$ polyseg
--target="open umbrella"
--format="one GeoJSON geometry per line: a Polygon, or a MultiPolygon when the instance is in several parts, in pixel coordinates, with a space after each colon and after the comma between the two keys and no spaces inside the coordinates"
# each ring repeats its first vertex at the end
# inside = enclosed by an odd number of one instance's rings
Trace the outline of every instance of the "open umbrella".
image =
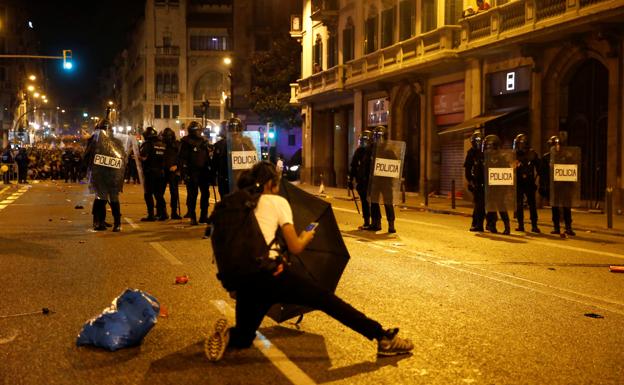
{"type": "MultiPolygon", "coordinates": [[[[327,202],[305,191],[282,179],[280,186],[280,195],[288,200],[292,209],[295,229],[299,232],[312,222],[319,222],[314,239],[299,256],[294,256],[291,261],[291,268],[301,274],[309,277],[320,286],[333,292],[336,287],[350,257],[337,224],[331,205],[327,202]]],[[[278,323],[301,315],[312,310],[301,306],[276,304],[267,314],[278,323]]]]}

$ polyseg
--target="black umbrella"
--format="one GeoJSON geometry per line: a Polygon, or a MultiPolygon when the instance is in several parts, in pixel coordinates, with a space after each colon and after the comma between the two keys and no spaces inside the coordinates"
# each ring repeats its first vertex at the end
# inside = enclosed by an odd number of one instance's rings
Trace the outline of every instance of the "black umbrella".
{"type": "MultiPolygon", "coordinates": [[[[290,268],[310,278],[320,286],[332,292],[336,289],[341,276],[350,257],[343,240],[331,206],[328,202],[306,192],[283,179],[280,185],[280,195],[288,200],[293,212],[294,225],[298,233],[304,229],[310,222],[319,222],[314,239],[299,256],[293,256],[290,268]]],[[[302,306],[277,304],[270,309],[268,316],[279,323],[313,310],[302,306]]]]}

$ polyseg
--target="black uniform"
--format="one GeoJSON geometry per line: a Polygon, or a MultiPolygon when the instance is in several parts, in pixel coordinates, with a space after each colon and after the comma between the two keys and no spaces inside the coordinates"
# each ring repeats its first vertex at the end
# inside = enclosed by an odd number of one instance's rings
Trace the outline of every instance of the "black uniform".
{"type": "Polygon", "coordinates": [[[200,216],[199,223],[206,223],[209,204],[209,188],[212,177],[209,150],[209,144],[207,140],[201,136],[189,135],[181,139],[179,155],[179,162],[182,166],[187,190],[187,205],[188,215],[193,225],[197,224],[195,208],[198,194],[198,189],[201,193],[200,202],[200,216]]]}
{"type": "Polygon", "coordinates": [[[516,179],[517,183],[516,197],[516,216],[518,223],[518,227],[517,231],[524,231],[524,211],[523,207],[524,195],[526,197],[530,212],[530,218],[533,232],[540,232],[537,225],[538,218],[535,195],[536,191],[536,186],[535,181],[540,169],[540,160],[538,155],[534,150],[530,149],[526,151],[517,153],[516,179]]]}
{"type": "Polygon", "coordinates": [[[166,203],[164,199],[165,182],[164,165],[165,145],[158,136],[151,136],[141,145],[140,154],[143,161],[142,163],[144,176],[144,198],[146,203],[148,216],[144,219],[149,221],[156,219],[154,216],[154,198],[156,202],[156,215],[160,221],[168,219],[166,208],[166,203]]]}
{"type": "Polygon", "coordinates": [[[362,204],[362,213],[364,220],[364,224],[363,228],[370,226],[370,204],[367,199],[368,187],[370,172],[370,168],[372,153],[370,146],[360,146],[355,152],[352,159],[349,172],[350,182],[355,178],[356,184],[355,188],[356,188],[362,204]]]}
{"type": "Polygon", "coordinates": [[[82,166],[82,155],[80,151],[79,150],[75,150],[72,154],[71,174],[72,178],[72,182],[79,182],[82,178],[83,171],[82,166]]]}
{"type": "MultiPolygon", "coordinates": [[[[394,233],[395,213],[393,203],[393,196],[392,182],[388,182],[388,178],[382,177],[377,177],[373,176],[372,178],[378,178],[377,185],[378,192],[382,196],[387,220],[389,224],[389,232],[394,233]]],[[[380,203],[371,202],[371,219],[372,221],[371,230],[381,230],[381,214],[380,203]]],[[[387,148],[383,142],[378,142],[374,144],[373,152],[380,158],[391,159],[396,159],[397,157],[395,153],[387,148]]],[[[374,161],[372,157],[370,164],[374,161]]]]}
{"type": "MultiPolygon", "coordinates": [[[[504,226],[504,230],[503,234],[510,235],[510,219],[507,210],[502,202],[498,201],[496,205],[496,211],[490,211],[486,213],[486,229],[493,233],[497,233],[496,224],[498,218],[497,215],[497,210],[503,222],[504,226]]],[[[509,167],[509,163],[508,160],[500,156],[494,156],[490,161],[489,167],[509,167]]],[[[483,172],[483,177],[485,181],[485,172],[483,172]]],[[[485,171],[485,164],[483,168],[485,171]]]]}
{"type": "Polygon", "coordinates": [[[27,178],[28,166],[30,162],[26,149],[22,148],[15,157],[15,160],[18,166],[18,183],[27,183],[27,178]]]}
{"type": "Polygon", "coordinates": [[[483,225],[485,217],[485,191],[484,180],[483,157],[483,153],[479,150],[474,148],[470,148],[467,153],[464,164],[465,177],[468,182],[468,188],[473,195],[474,206],[472,216],[472,222],[470,230],[482,232],[484,229],[483,225]]]}
{"type": "MultiPolygon", "coordinates": [[[[543,155],[541,164],[539,170],[539,194],[547,200],[550,200],[550,152],[543,155]]],[[[574,233],[572,229],[572,216],[570,207],[560,207],[555,206],[551,207],[553,227],[553,234],[560,234],[560,226],[561,212],[563,212],[563,216],[566,232],[572,235],[574,233]]]]}
{"type": "Polygon", "coordinates": [[[63,153],[61,158],[64,178],[66,184],[70,179],[75,179],[72,177],[73,163],[73,153],[71,149],[66,149],[63,153]]]}
{"type": "Polygon", "coordinates": [[[174,136],[173,140],[168,140],[165,138],[164,168],[165,178],[165,184],[169,186],[170,198],[171,217],[174,219],[180,219],[179,204],[179,191],[180,171],[181,167],[178,161],[178,155],[180,146],[180,142],[176,140],[174,136]]]}
{"type": "Polygon", "coordinates": [[[213,167],[215,171],[216,175],[217,182],[219,194],[221,198],[229,193],[229,175],[227,157],[227,142],[225,138],[222,138],[214,144],[213,151],[213,167]]]}

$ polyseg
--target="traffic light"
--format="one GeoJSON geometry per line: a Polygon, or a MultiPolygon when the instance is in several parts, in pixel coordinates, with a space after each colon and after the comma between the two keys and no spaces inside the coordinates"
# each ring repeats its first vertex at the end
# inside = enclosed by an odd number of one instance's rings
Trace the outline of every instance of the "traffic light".
{"type": "Polygon", "coordinates": [[[70,70],[73,68],[72,55],[72,51],[70,50],[63,50],[63,68],[66,70],[70,70]]]}
{"type": "Polygon", "coordinates": [[[271,140],[275,139],[276,134],[275,130],[275,126],[274,126],[271,124],[269,124],[268,127],[268,138],[271,140]]]}

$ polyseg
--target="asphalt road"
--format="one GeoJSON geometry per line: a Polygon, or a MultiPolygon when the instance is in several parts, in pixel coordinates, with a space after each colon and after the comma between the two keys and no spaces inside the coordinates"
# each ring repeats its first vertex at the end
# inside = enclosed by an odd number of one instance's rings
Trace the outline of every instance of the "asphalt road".
{"type": "Polygon", "coordinates": [[[360,219],[350,201],[331,200],[351,257],[336,293],[387,327],[400,326],[401,334],[415,341],[414,354],[393,358],[376,358],[376,345],[318,311],[306,315],[300,328],[266,319],[253,349],[228,353],[217,365],[206,361],[201,344],[215,320],[224,315],[231,317],[234,303],[216,281],[209,240],[202,240],[203,227],[189,227],[187,220],[147,223],[138,221],[145,213],[140,186],[128,185],[122,196],[123,233],[90,232],[92,199],[85,185],[44,182],[24,187],[0,186],[0,272],[0,378],[3,384],[481,384],[624,384],[624,274],[609,273],[609,265],[624,265],[624,237],[582,233],[571,239],[512,232],[511,236],[469,233],[469,218],[413,211],[398,210],[398,236],[357,231],[360,219]],[[168,309],[168,317],[160,318],[141,346],[113,353],[90,347],[75,347],[76,338],[84,323],[102,310],[127,287],[142,289],[155,296],[168,309]],[[191,280],[185,285],[174,285],[175,277],[186,273],[191,280]],[[50,315],[39,313],[44,306],[54,311],[50,315]],[[604,318],[586,317],[594,313],[604,318]]]}

